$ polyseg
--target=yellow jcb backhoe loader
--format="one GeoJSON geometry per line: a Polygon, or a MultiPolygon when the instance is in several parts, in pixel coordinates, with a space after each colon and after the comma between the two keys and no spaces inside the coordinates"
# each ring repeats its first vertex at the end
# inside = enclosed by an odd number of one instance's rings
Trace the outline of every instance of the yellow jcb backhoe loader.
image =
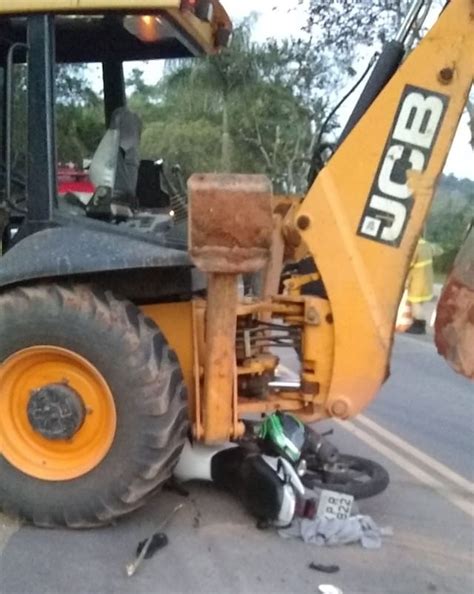
{"type": "MultiPolygon", "coordinates": [[[[243,437],[246,416],[288,410],[304,421],[354,416],[370,402],[388,376],[395,317],[407,270],[472,83],[474,52],[474,1],[452,0],[417,48],[406,57],[402,46],[423,3],[416,0],[395,43],[378,64],[338,148],[301,203],[274,199],[265,176],[195,174],[188,182],[189,216],[176,221],[170,214],[170,197],[163,188],[160,164],[139,162],[140,121],[126,106],[122,62],[202,55],[217,51],[231,38],[231,22],[218,0],[10,0],[0,4],[1,141],[0,165],[3,232],[0,276],[0,508],[39,526],[85,527],[103,524],[138,507],[171,475],[189,430],[195,441],[214,445],[243,437]],[[55,67],[58,63],[102,63],[106,130],[89,169],[96,189],[89,202],[71,207],[57,196],[55,129],[55,67]],[[13,70],[24,63],[27,71],[27,147],[25,171],[14,168],[13,70]],[[274,380],[278,360],[271,347],[283,344],[296,349],[302,363],[299,383],[274,380]],[[284,256],[310,254],[313,267],[287,279],[285,292],[279,292],[284,256]],[[263,278],[260,296],[239,296],[239,275],[263,278]]],[[[448,295],[449,317],[438,316],[444,349],[462,372],[472,355],[472,343],[466,343],[461,364],[455,354],[459,344],[450,328],[473,322],[473,266],[471,249],[457,284],[463,288],[463,310],[448,295]]]]}

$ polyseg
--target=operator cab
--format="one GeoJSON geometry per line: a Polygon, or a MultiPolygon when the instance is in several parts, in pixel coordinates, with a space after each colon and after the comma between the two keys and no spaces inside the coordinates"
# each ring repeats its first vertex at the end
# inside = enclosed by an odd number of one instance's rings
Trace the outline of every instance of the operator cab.
{"type": "MultiPolygon", "coordinates": [[[[170,2],[156,2],[156,9],[147,8],[147,14],[129,14],[112,10],[100,13],[69,14],[68,3],[54,15],[35,10],[34,1],[29,9],[35,13],[15,14],[15,1],[10,2],[8,14],[0,7],[0,230],[3,237],[3,253],[21,240],[42,230],[67,225],[72,218],[110,224],[129,233],[153,233],[167,245],[182,249],[186,247],[183,215],[186,211],[185,189],[178,168],[173,169],[174,178],[166,172],[162,160],[140,161],[141,120],[127,108],[123,68],[124,62],[190,57],[210,53],[227,44],[231,33],[231,24],[221,5],[213,0],[176,1],[176,8],[169,8],[170,2]],[[62,63],[101,64],[104,102],[104,133],[90,164],[89,176],[94,188],[93,194],[87,197],[70,194],[58,198],[55,135],[55,66],[62,63]],[[15,127],[14,70],[23,69],[26,104],[26,131],[21,159],[16,152],[19,134],[15,127]],[[184,227],[178,234],[176,226],[184,227]]],[[[84,0],[83,6],[94,4],[84,0]]]]}

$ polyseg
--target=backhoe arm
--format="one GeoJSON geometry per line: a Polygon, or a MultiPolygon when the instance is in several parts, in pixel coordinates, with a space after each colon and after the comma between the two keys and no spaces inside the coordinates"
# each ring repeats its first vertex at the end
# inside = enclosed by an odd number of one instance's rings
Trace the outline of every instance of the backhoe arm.
{"type": "Polygon", "coordinates": [[[333,322],[333,343],[330,379],[324,405],[329,414],[344,417],[355,415],[372,400],[387,376],[396,314],[409,264],[429,210],[437,180],[442,170],[472,84],[474,69],[474,0],[452,0],[429,33],[409,56],[346,139],[313,184],[297,215],[296,224],[321,274],[328,296],[333,322]]]}

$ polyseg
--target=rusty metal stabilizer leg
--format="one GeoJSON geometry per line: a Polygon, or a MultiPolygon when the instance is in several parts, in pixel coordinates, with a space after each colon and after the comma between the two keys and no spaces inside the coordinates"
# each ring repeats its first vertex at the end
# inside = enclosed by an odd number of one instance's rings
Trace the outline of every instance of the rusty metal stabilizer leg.
{"type": "Polygon", "coordinates": [[[203,425],[206,441],[214,441],[222,429],[232,427],[232,408],[228,404],[233,402],[233,393],[235,366],[235,345],[237,306],[237,276],[232,274],[218,273],[210,273],[208,277],[208,294],[206,316],[206,331],[207,343],[205,364],[203,425]]]}
{"type": "Polygon", "coordinates": [[[238,297],[237,292],[237,280],[239,274],[256,272],[264,266],[269,256],[272,238],[271,183],[266,177],[257,175],[195,174],[188,181],[188,190],[190,201],[190,255],[197,267],[208,274],[204,372],[204,389],[202,403],[202,413],[204,432],[203,438],[206,443],[213,443],[229,439],[235,431],[234,423],[236,410],[235,375],[236,371],[235,344],[238,297]]]}

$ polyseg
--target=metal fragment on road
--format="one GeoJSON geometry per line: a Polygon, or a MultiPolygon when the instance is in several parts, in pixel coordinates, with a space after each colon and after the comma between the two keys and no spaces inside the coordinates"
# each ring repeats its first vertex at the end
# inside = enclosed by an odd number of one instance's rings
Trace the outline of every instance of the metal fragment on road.
{"type": "Polygon", "coordinates": [[[177,512],[184,507],[184,504],[178,504],[172,511],[167,518],[166,518],[152,535],[146,539],[145,543],[137,558],[132,561],[126,565],[126,573],[128,577],[132,577],[136,572],[143,561],[147,553],[153,538],[153,534],[157,532],[161,532],[169,523],[177,512]]]}
{"type": "Polygon", "coordinates": [[[322,584],[324,585],[319,585],[318,589],[321,594],[343,594],[343,591],[339,588],[333,585],[327,584],[322,584]]]}
{"type": "Polygon", "coordinates": [[[339,572],[340,568],[339,565],[331,564],[330,565],[322,564],[311,562],[308,566],[308,568],[317,571],[330,574],[339,572]]]}

